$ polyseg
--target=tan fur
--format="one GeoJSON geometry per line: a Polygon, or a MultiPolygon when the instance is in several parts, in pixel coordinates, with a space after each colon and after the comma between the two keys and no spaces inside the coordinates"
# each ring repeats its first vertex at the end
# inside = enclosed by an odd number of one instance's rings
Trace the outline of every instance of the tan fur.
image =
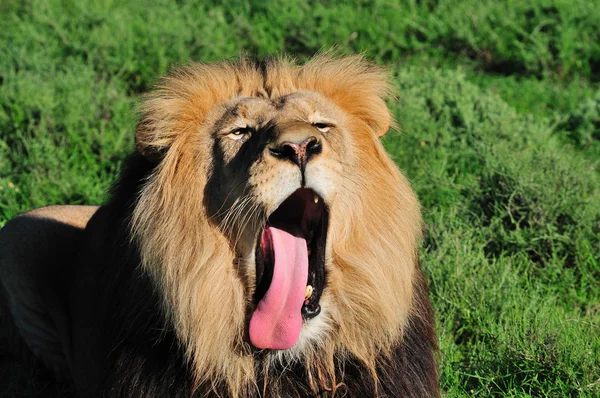
{"type": "MultiPolygon", "coordinates": [[[[159,164],[144,186],[134,212],[134,236],[141,245],[143,266],[164,296],[164,309],[174,323],[177,334],[185,346],[199,383],[208,380],[227,383],[232,396],[242,395],[246,386],[254,382],[254,360],[244,334],[254,281],[249,240],[244,235],[246,224],[238,222],[231,231],[206,211],[206,200],[222,201],[225,210],[231,209],[230,198],[207,196],[205,190],[215,162],[211,148],[219,123],[226,118],[230,103],[239,104],[240,98],[261,98],[272,102],[289,95],[289,100],[282,112],[269,102],[253,103],[239,111],[263,116],[272,120],[305,120],[308,116],[325,114],[337,121],[337,131],[310,172],[326,176],[331,212],[327,252],[328,286],[322,296],[324,328],[316,340],[293,348],[287,352],[269,354],[272,361],[302,360],[310,371],[311,385],[315,392],[322,388],[336,390],[334,355],[353,355],[368,366],[375,376],[375,359],[402,339],[402,330],[411,311],[417,247],[421,231],[419,205],[408,183],[385,152],[377,138],[387,131],[392,121],[384,100],[390,89],[385,71],[366,62],[359,56],[339,58],[321,55],[300,66],[287,59],[273,60],[267,67],[267,80],[245,59],[217,64],[195,64],[179,69],[162,81],[141,107],[142,117],[135,136],[138,150],[159,164]]],[[[261,160],[250,171],[251,199],[267,208],[276,206],[271,194],[278,175],[294,171],[261,160]]],[[[265,215],[243,208],[258,225],[265,215]]],[[[255,386],[275,394],[277,381],[275,376],[269,386],[255,386]]],[[[226,142],[224,148],[225,163],[231,160],[226,142]]]]}
{"type": "Polygon", "coordinates": [[[48,219],[78,228],[83,229],[91,217],[99,207],[95,206],[60,205],[59,205],[54,206],[49,206],[35,209],[21,215],[21,217],[28,217],[48,219]]]}

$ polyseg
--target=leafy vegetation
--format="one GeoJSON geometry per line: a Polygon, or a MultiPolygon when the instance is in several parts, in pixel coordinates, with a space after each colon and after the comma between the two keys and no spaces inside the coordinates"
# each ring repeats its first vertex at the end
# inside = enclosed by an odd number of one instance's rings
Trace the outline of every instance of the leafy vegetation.
{"type": "MultiPolygon", "coordinates": [[[[133,149],[134,109],[139,97],[169,66],[194,60],[207,61],[237,56],[242,51],[260,56],[286,52],[304,58],[334,45],[340,53],[364,52],[368,58],[390,67],[400,98],[389,103],[402,131],[388,133],[383,142],[412,182],[420,198],[428,228],[422,251],[422,263],[428,275],[437,318],[440,343],[441,383],[446,396],[600,396],[600,9],[593,0],[475,1],[426,0],[325,2],[321,1],[260,1],[154,2],[89,0],[84,2],[4,0],[0,5],[0,225],[23,210],[55,203],[101,203],[126,154],[133,149]]],[[[5,359],[0,373],[0,390],[16,394],[21,383],[5,359]]]]}

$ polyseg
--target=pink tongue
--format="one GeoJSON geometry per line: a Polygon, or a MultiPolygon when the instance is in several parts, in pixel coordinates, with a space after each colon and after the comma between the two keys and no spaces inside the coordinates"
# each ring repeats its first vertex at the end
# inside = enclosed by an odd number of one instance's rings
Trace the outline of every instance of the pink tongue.
{"type": "Polygon", "coordinates": [[[272,281],[264,297],[258,304],[251,318],[249,328],[249,335],[251,343],[256,347],[262,349],[267,348],[281,350],[291,348],[296,342],[299,336],[302,324],[301,310],[304,300],[306,286],[308,278],[308,256],[306,240],[295,236],[286,231],[273,227],[268,227],[264,232],[270,234],[274,260],[274,267],[272,281]]]}

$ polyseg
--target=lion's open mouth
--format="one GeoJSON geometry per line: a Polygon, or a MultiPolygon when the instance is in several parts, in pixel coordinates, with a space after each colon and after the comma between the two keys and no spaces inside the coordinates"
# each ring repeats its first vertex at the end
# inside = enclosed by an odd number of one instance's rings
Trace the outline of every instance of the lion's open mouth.
{"type": "Polygon", "coordinates": [[[294,345],[299,337],[302,321],[310,319],[318,315],[321,310],[319,301],[325,285],[325,256],[328,216],[328,210],[322,199],[312,190],[304,188],[298,190],[285,200],[269,218],[258,239],[256,251],[256,289],[254,297],[257,306],[251,317],[249,333],[251,342],[256,348],[287,349],[294,345]]]}

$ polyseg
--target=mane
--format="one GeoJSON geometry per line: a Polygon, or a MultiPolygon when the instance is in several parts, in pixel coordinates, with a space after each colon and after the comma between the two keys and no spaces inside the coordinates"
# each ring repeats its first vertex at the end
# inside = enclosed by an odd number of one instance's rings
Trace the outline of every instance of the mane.
{"type": "Polygon", "coordinates": [[[225,385],[232,396],[247,395],[249,390],[276,392],[278,379],[271,370],[281,364],[292,367],[299,363],[305,368],[311,393],[339,388],[340,363],[355,361],[367,370],[376,386],[379,369],[402,339],[410,318],[422,316],[413,299],[416,276],[417,246],[422,232],[419,205],[407,181],[386,154],[378,139],[393,122],[384,101],[390,90],[386,72],[357,56],[338,58],[321,55],[301,66],[286,57],[257,63],[247,58],[216,64],[192,64],[175,70],[157,85],[157,89],[144,99],[135,142],[140,153],[161,159],[141,187],[132,215],[132,237],[139,247],[142,267],[160,293],[162,310],[173,326],[198,385],[225,385]],[[348,114],[360,162],[357,173],[350,178],[330,217],[329,235],[332,245],[327,255],[328,267],[329,311],[320,314],[328,331],[321,340],[281,353],[254,354],[244,335],[250,288],[239,269],[231,243],[207,213],[204,188],[212,172],[210,136],[196,133],[206,123],[215,107],[233,98],[244,96],[275,98],[302,90],[315,91],[331,100],[348,114]]]}

